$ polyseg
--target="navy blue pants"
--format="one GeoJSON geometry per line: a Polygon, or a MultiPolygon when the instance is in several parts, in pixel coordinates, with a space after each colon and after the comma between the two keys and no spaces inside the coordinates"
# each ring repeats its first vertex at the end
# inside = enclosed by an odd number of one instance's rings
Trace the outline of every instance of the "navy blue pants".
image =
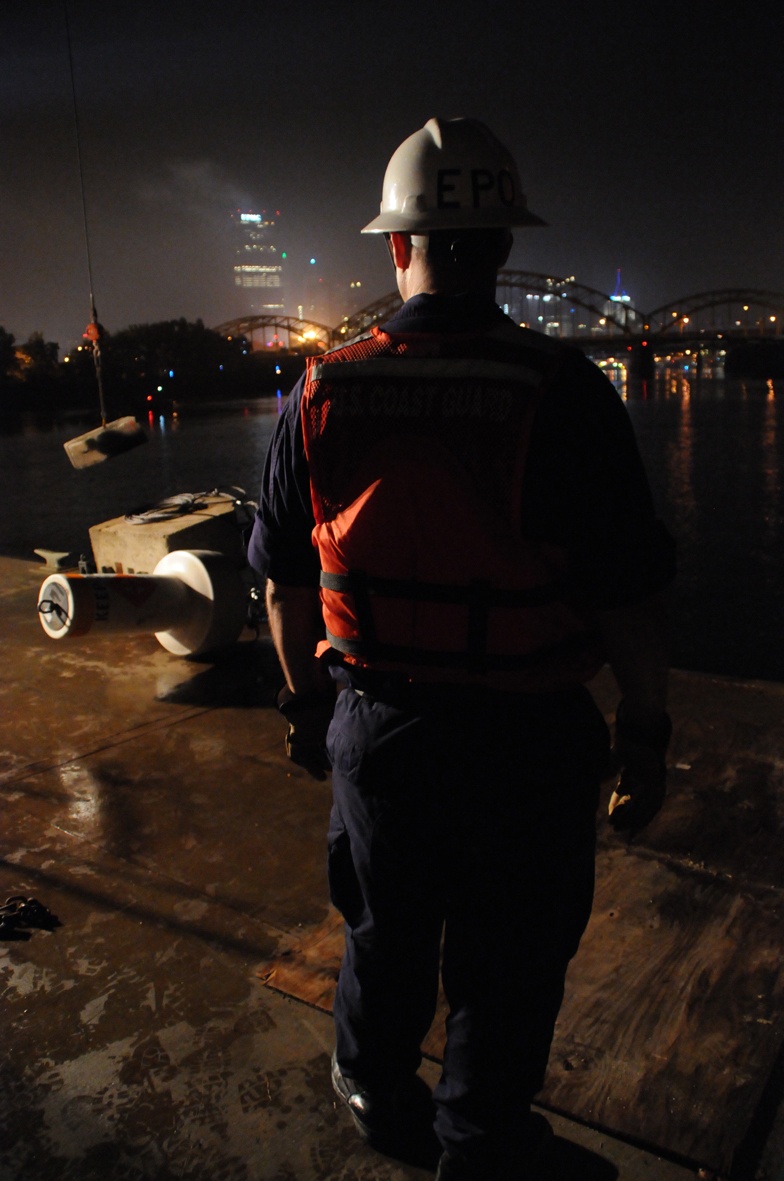
{"type": "Polygon", "coordinates": [[[587,690],[537,696],[486,693],[454,687],[374,695],[349,689],[340,694],[328,738],[334,798],[329,837],[329,875],[332,900],[345,918],[346,949],[334,1007],[338,1061],[343,1072],[370,1085],[390,1086],[416,1073],[437,1000],[439,964],[449,1009],[443,1075],[436,1089],[436,1130],[444,1147],[469,1157],[513,1134],[542,1084],[567,969],[587,923],[592,903],[598,783],[608,755],[608,731],[587,690]]]}

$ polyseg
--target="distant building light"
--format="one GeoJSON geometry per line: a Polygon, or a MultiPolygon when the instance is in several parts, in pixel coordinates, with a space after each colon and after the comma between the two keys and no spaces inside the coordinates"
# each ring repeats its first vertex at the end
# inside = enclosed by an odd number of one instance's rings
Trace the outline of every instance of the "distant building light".
{"type": "Polygon", "coordinates": [[[262,215],[258,214],[248,213],[240,215],[240,220],[244,222],[252,222],[257,223],[262,221],[262,215]]]}

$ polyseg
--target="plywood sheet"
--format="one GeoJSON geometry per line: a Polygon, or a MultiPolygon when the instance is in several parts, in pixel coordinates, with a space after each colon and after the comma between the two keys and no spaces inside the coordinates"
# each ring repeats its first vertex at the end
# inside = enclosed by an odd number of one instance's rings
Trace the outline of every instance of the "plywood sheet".
{"type": "Polygon", "coordinates": [[[782,962],[782,901],[778,891],[738,889],[732,881],[648,855],[616,848],[602,851],[593,919],[571,968],[551,1056],[544,1102],[585,1121],[725,1172],[748,1127],[784,1034],[781,1017],[784,1000],[784,966],[782,962]]]}

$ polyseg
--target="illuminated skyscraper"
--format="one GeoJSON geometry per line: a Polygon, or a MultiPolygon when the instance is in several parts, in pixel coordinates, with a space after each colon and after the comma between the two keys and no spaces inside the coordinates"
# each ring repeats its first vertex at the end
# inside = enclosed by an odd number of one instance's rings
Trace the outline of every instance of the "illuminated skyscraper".
{"type": "Polygon", "coordinates": [[[273,218],[266,213],[243,212],[239,210],[231,214],[233,226],[234,262],[233,266],[234,284],[248,300],[247,311],[258,314],[284,312],[284,303],[281,257],[274,242],[275,217],[279,216],[277,210],[273,218]]]}
{"type": "Polygon", "coordinates": [[[629,321],[629,313],[635,310],[630,297],[622,286],[620,267],[617,271],[615,289],[603,309],[606,316],[612,316],[615,320],[619,320],[627,326],[629,321]]]}

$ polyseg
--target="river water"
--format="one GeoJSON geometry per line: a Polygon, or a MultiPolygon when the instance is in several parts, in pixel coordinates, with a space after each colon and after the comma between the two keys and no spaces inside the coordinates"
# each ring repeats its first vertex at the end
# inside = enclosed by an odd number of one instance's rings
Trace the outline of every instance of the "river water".
{"type": "MultiPolygon", "coordinates": [[[[632,420],[660,514],[679,544],[679,577],[672,592],[673,662],[677,668],[784,681],[784,382],[739,381],[717,378],[692,379],[681,373],[662,373],[648,384],[630,382],[618,387],[632,420]]],[[[89,526],[180,493],[207,491],[219,486],[238,485],[256,499],[266,450],[282,401],[273,395],[245,405],[227,405],[208,413],[185,409],[179,418],[150,421],[149,443],[113,460],[79,471],[72,468],[61,445],[93,424],[73,424],[46,429],[31,423],[13,433],[0,434],[0,553],[32,557],[35,548],[89,552],[89,526]]]]}

